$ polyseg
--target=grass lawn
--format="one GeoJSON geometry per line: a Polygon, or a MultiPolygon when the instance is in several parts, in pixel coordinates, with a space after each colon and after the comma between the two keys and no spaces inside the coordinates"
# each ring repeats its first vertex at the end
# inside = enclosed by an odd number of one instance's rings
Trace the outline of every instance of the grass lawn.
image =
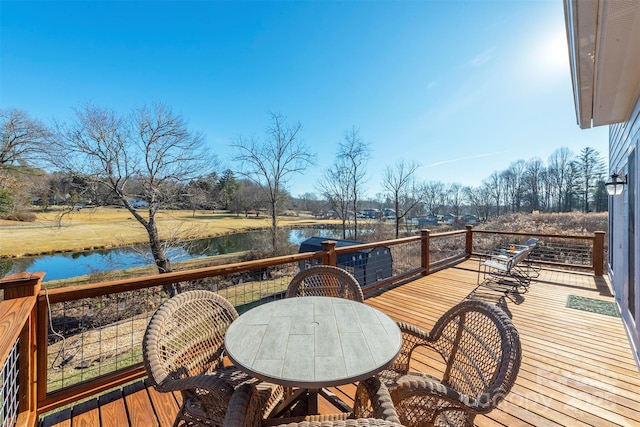
{"type": "MultiPolygon", "coordinates": [[[[125,209],[110,207],[82,208],[59,219],[59,211],[51,210],[47,212],[36,211],[36,222],[0,221],[0,257],[16,257],[63,252],[73,252],[116,247],[134,243],[147,243],[148,239],[145,228],[125,209]]],[[[160,234],[162,239],[173,237],[190,238],[203,238],[270,227],[270,218],[263,215],[259,217],[251,216],[247,218],[226,213],[214,213],[207,211],[180,211],[161,211],[157,217],[160,234]]],[[[279,220],[279,226],[302,226],[332,222],[325,220],[317,220],[311,217],[281,216],[279,220]]]]}

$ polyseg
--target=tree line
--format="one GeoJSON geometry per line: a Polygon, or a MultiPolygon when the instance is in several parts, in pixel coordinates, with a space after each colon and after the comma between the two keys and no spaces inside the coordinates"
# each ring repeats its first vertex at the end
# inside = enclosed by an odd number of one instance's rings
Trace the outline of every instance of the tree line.
{"type": "Polygon", "coordinates": [[[301,124],[276,113],[269,113],[267,128],[263,136],[240,136],[230,142],[235,168],[223,168],[212,147],[208,147],[202,134],[191,129],[184,118],[162,103],[141,106],[124,114],[88,103],[75,109],[73,118],[65,122],[57,121],[47,124],[18,109],[0,109],[0,217],[6,219],[33,220],[32,207],[35,203],[45,209],[52,205],[62,206],[61,215],[83,204],[123,206],[146,229],[152,254],[159,272],[171,272],[171,265],[158,232],[156,216],[160,209],[222,209],[246,215],[262,211],[271,217],[272,251],[278,252],[277,216],[285,210],[306,210],[318,215],[329,210],[341,219],[344,237],[359,238],[362,208],[375,206],[392,208],[396,237],[400,232],[400,226],[407,218],[427,215],[472,213],[481,218],[512,212],[606,211],[608,198],[604,190],[605,164],[597,151],[587,146],[577,156],[565,148],[558,148],[545,163],[540,159],[518,160],[504,170],[494,172],[477,186],[469,187],[437,181],[419,181],[416,176],[420,163],[402,160],[386,167],[380,179],[383,191],[370,198],[365,191],[368,183],[367,165],[372,153],[371,144],[363,139],[357,127],[347,130],[337,145],[334,162],[310,192],[293,199],[287,190],[289,180],[302,173],[315,163],[315,155],[304,142],[301,124]]]}
{"type": "Polygon", "coordinates": [[[393,211],[392,219],[395,223],[395,237],[400,235],[400,226],[407,218],[440,215],[449,213],[458,219],[462,213],[472,214],[482,219],[507,213],[524,212],[569,212],[573,211],[600,212],[608,210],[608,200],[604,185],[606,173],[606,165],[599,153],[591,147],[584,147],[577,156],[565,147],[555,150],[549,157],[546,164],[539,158],[514,161],[505,170],[494,172],[477,186],[463,186],[458,183],[445,183],[441,181],[421,181],[417,179],[417,172],[421,165],[415,161],[401,160],[392,165],[387,165],[381,177],[381,186],[384,191],[366,200],[363,188],[366,182],[366,165],[371,153],[370,145],[362,140],[357,129],[345,133],[343,142],[339,143],[336,158],[332,167],[327,170],[318,187],[322,197],[341,220],[344,236],[358,237],[358,210],[363,206],[391,207],[393,211]]]}

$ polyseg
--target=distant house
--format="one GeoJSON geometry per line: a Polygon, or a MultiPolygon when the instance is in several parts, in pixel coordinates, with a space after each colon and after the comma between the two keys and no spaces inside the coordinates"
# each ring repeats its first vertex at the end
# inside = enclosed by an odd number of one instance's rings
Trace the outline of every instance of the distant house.
{"type": "Polygon", "coordinates": [[[609,125],[609,182],[619,184],[607,186],[614,195],[609,196],[608,271],[610,280],[621,315],[635,349],[635,355],[640,367],[640,125],[640,1],[616,1],[594,0],[588,1],[564,0],[567,36],[577,122],[581,129],[609,125]]]}
{"type": "Polygon", "coordinates": [[[370,208],[364,210],[363,213],[365,217],[365,218],[372,219],[379,219],[382,215],[380,210],[378,209],[370,208]]]}
{"type": "Polygon", "coordinates": [[[147,208],[149,205],[149,203],[145,200],[140,199],[136,198],[133,198],[129,201],[133,208],[147,208]]]}
{"type": "Polygon", "coordinates": [[[438,225],[438,218],[435,216],[429,216],[425,217],[419,217],[417,221],[418,223],[418,227],[424,227],[429,226],[438,225]]]}
{"type": "Polygon", "coordinates": [[[479,219],[477,216],[470,214],[465,214],[461,216],[460,220],[465,224],[475,224],[479,223],[479,219]]]}
{"type": "Polygon", "coordinates": [[[442,219],[443,223],[448,224],[453,224],[457,219],[458,218],[454,215],[450,213],[442,215],[442,219]]]}

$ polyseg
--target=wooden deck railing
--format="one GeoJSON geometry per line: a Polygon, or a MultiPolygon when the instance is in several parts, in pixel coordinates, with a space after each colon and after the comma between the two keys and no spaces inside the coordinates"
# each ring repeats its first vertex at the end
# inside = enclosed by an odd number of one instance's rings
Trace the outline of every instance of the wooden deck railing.
{"type": "Polygon", "coordinates": [[[535,250],[530,257],[530,260],[541,265],[545,265],[555,267],[580,269],[593,271],[595,275],[602,276],[604,271],[604,250],[605,232],[597,231],[592,236],[576,235],[560,235],[538,233],[510,232],[479,230],[472,230],[473,234],[479,236],[471,238],[476,249],[472,252],[476,254],[488,249],[508,243],[522,241],[532,237],[539,239],[535,250]],[[479,244],[480,236],[487,237],[483,244],[479,244]]]}
{"type": "Polygon", "coordinates": [[[468,226],[466,230],[434,234],[424,229],[418,236],[338,248],[330,239],[323,244],[321,251],[223,265],[64,288],[40,289],[44,273],[11,275],[0,280],[5,300],[0,302],[0,361],[3,365],[2,390],[14,390],[0,409],[0,425],[14,425],[35,426],[38,415],[146,375],[141,363],[141,334],[155,308],[167,297],[167,285],[174,285],[183,289],[196,287],[216,290],[241,309],[281,296],[291,277],[305,264],[338,265],[345,255],[354,261],[344,265],[344,269],[373,268],[375,279],[363,285],[365,296],[391,284],[429,273],[471,256],[500,241],[538,237],[547,254],[536,261],[548,265],[590,269],[597,275],[603,275],[604,233],[597,232],[592,236],[566,236],[474,230],[468,226]],[[73,345],[82,354],[88,347],[102,344],[87,341],[94,331],[100,331],[98,340],[106,340],[114,326],[126,331],[129,347],[123,350],[118,335],[110,352],[87,356],[79,368],[93,369],[92,373],[70,380],[64,379],[65,363],[76,356],[66,354],[73,345]],[[390,255],[393,263],[391,272],[387,272],[388,265],[378,264],[366,265],[356,256],[377,253],[390,255]],[[563,250],[571,251],[578,264],[562,258],[563,250]],[[587,266],[584,259],[585,246],[591,260],[587,266]],[[118,354],[127,354],[126,363],[118,360],[118,354]],[[14,377],[4,372],[19,372],[14,377]],[[115,357],[115,362],[104,362],[115,357]],[[98,368],[89,368],[94,362],[98,368]]]}
{"type": "Polygon", "coordinates": [[[2,406],[0,410],[0,426],[34,426],[37,420],[36,375],[36,356],[37,352],[36,339],[37,330],[36,317],[36,298],[40,290],[43,273],[21,273],[0,281],[0,286],[4,291],[4,300],[0,302],[0,355],[2,383],[2,406]]]}

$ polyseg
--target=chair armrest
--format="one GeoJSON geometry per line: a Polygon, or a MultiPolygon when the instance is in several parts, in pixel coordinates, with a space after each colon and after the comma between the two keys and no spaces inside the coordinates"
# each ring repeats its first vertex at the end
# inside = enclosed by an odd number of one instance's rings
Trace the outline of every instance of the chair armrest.
{"type": "Polygon", "coordinates": [[[475,414],[485,412],[484,408],[479,406],[476,399],[460,393],[439,382],[434,382],[419,378],[412,378],[399,381],[397,385],[391,392],[391,397],[401,422],[405,424],[411,424],[410,420],[420,420],[432,425],[443,412],[458,412],[475,414]],[[421,399],[424,403],[418,403],[421,399]]]}
{"type": "Polygon", "coordinates": [[[403,322],[396,322],[401,331],[402,337],[402,346],[399,354],[389,369],[404,374],[408,373],[413,350],[419,346],[426,346],[430,347],[433,340],[430,334],[411,324],[403,322]]]}
{"type": "Polygon", "coordinates": [[[260,404],[260,398],[257,389],[254,384],[244,384],[237,389],[233,394],[229,402],[229,406],[223,424],[224,427],[260,427],[262,422],[262,413],[263,409],[260,404]]]}
{"type": "Polygon", "coordinates": [[[372,377],[368,379],[360,382],[357,388],[354,400],[353,413],[353,418],[366,418],[370,417],[396,423],[400,422],[397,414],[390,394],[386,386],[376,377],[372,377]]]}
{"type": "Polygon", "coordinates": [[[234,390],[233,386],[223,379],[213,374],[206,374],[177,379],[166,378],[162,383],[156,385],[157,390],[161,392],[182,391],[186,391],[198,389],[209,392],[231,396],[234,390]]]}

